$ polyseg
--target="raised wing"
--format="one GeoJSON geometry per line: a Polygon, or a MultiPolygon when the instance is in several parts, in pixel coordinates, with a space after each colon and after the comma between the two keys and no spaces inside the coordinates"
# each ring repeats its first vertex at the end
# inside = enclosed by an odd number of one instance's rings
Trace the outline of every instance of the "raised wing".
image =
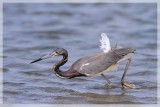
{"type": "Polygon", "coordinates": [[[101,44],[100,48],[104,51],[103,52],[107,53],[108,52],[111,50],[110,42],[108,36],[104,33],[101,34],[102,39],[100,40],[101,44]]]}

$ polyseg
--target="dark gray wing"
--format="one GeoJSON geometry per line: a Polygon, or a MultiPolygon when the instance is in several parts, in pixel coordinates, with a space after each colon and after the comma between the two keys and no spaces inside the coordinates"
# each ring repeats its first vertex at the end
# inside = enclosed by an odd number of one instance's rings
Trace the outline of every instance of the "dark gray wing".
{"type": "Polygon", "coordinates": [[[72,69],[74,69],[80,73],[83,74],[90,76],[91,75],[95,75],[105,71],[106,70],[112,66],[113,66],[121,59],[126,55],[129,53],[133,52],[129,50],[126,48],[122,48],[124,49],[119,49],[112,51],[111,51],[107,53],[99,53],[92,56],[82,58],[77,61],[72,65],[72,69]]]}

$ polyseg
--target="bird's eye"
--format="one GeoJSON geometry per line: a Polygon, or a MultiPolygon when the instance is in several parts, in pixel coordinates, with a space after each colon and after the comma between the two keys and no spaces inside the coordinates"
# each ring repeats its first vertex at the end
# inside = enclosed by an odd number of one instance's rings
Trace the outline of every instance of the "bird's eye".
{"type": "Polygon", "coordinates": [[[57,51],[54,53],[58,54],[60,52],[57,51]]]}

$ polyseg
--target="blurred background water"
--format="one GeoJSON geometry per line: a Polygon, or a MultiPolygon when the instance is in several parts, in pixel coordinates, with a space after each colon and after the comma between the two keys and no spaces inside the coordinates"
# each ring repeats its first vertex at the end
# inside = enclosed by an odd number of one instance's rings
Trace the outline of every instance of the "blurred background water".
{"type": "Polygon", "coordinates": [[[85,4],[81,3],[52,3],[54,4],[40,3],[36,4],[32,3],[27,4],[19,3],[5,3],[3,6],[3,70],[3,104],[72,104],[110,104],[112,103],[117,104],[121,103],[122,104],[130,103],[137,104],[141,103],[143,104],[150,103],[152,104],[157,103],[157,12],[156,4],[140,3],[91,3],[85,4]],[[82,57],[93,54],[102,50],[99,49],[100,41],[99,43],[100,35],[102,32],[106,33],[110,39],[112,47],[117,43],[125,47],[134,47],[137,51],[133,58],[132,62],[127,73],[126,79],[133,82],[137,87],[134,89],[129,89],[125,90],[121,88],[120,80],[126,63],[125,62],[120,65],[118,71],[112,72],[107,72],[106,74],[112,82],[113,88],[108,89],[104,86],[106,82],[101,76],[93,77],[85,77],[70,79],[62,79],[55,76],[51,70],[54,63],[62,58],[51,59],[32,64],[28,64],[33,60],[45,54],[49,53],[58,47],[62,47],[68,50],[69,56],[69,61],[60,69],[67,70],[73,62],[82,57]]]}

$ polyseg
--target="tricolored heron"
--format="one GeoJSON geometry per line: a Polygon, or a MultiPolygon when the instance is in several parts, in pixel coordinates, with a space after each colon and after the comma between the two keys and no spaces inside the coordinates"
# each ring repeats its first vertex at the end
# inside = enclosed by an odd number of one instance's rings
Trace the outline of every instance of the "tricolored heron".
{"type": "Polygon", "coordinates": [[[68,58],[68,51],[63,48],[59,48],[55,50],[49,54],[35,60],[30,63],[34,63],[41,60],[57,56],[63,56],[62,60],[58,62],[53,66],[52,70],[58,77],[63,78],[72,78],[82,76],[95,76],[100,75],[105,79],[106,79],[108,83],[107,85],[110,87],[111,83],[108,78],[104,75],[104,73],[112,70],[115,70],[120,62],[127,60],[128,60],[128,62],[125,69],[121,79],[121,83],[123,88],[133,88],[134,86],[135,85],[124,80],[125,76],[129,66],[131,62],[132,55],[134,54],[135,50],[136,49],[130,48],[124,48],[117,46],[112,49],[111,48],[109,39],[105,33],[102,33],[101,35],[102,37],[101,44],[100,48],[103,49],[103,52],[97,53],[93,55],[81,58],[74,63],[72,65],[69,70],[65,71],[65,72],[60,70],[59,68],[65,64],[67,62],[68,58]]]}

